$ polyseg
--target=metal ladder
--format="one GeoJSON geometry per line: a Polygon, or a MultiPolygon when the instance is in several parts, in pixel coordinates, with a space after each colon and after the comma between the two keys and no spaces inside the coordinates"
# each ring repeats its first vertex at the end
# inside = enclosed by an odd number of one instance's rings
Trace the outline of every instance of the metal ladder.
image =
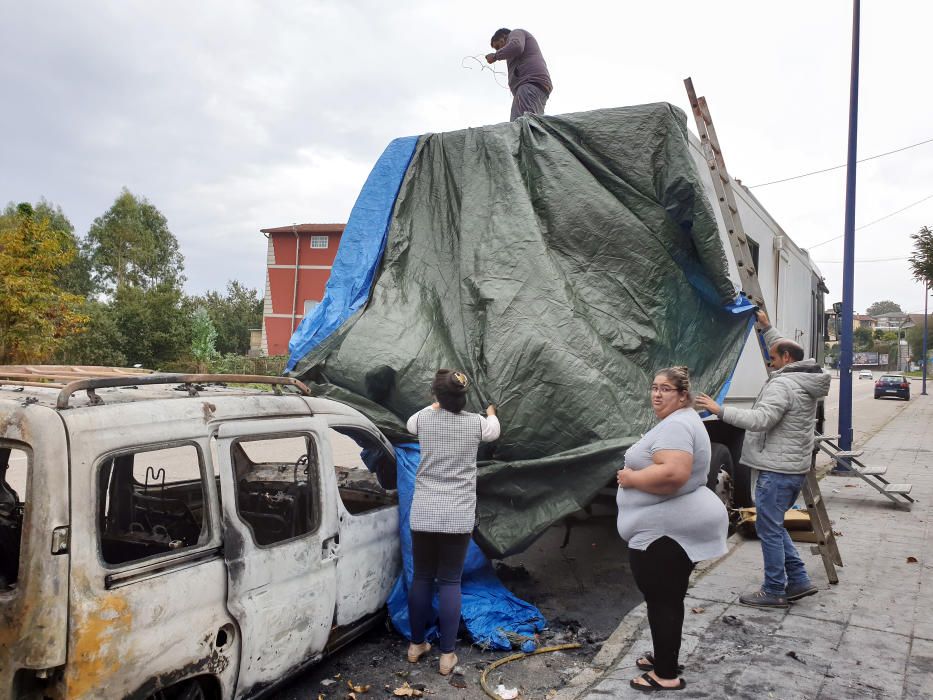
{"type": "Polygon", "coordinates": [[[910,510],[912,504],[917,501],[909,495],[912,488],[912,483],[892,483],[883,477],[888,468],[884,466],[871,467],[857,459],[863,454],[863,450],[843,451],[837,443],[839,436],[828,436],[817,434],[816,438],[819,449],[829,455],[833,460],[836,467],[846,470],[842,476],[854,476],[860,478],[894,503],[898,507],[910,510]]]}
{"type": "MultiPolygon", "coordinates": [[[[731,178],[728,174],[722,152],[705,97],[697,97],[691,78],[687,77],[684,81],[689,100],[695,119],[702,147],[711,175],[733,254],[738,269],[742,290],[746,296],[762,310],[767,311],[750,246],[739,215],[731,178]]],[[[815,455],[801,491],[817,541],[810,551],[821,556],[830,583],[839,583],[835,567],[843,565],[816,475],[815,455]]],[[[756,328],[759,346],[766,371],[770,374],[768,350],[760,330],[756,328]]]]}

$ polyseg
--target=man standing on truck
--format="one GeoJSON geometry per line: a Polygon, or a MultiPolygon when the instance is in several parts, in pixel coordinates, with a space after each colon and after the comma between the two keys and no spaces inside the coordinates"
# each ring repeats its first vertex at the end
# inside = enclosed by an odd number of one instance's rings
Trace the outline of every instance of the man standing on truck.
{"type": "Polygon", "coordinates": [[[484,56],[489,64],[502,60],[507,61],[508,84],[513,97],[510,118],[511,122],[526,113],[543,114],[547,98],[553,89],[547,66],[536,39],[527,30],[501,28],[496,31],[491,39],[491,46],[495,51],[484,56]]]}
{"type": "Polygon", "coordinates": [[[764,582],[759,590],[740,596],[741,604],[762,608],[788,608],[789,602],[817,593],[818,589],[811,581],[793,542],[783,524],[785,512],[795,503],[811,465],[817,402],[828,394],[831,378],[811,359],[805,359],[801,345],[782,337],[771,325],[765,312],[757,311],[757,319],[769,349],[770,365],[773,370],[750,410],[719,406],[709,395],[698,394],[695,405],[716,415],[723,421],[746,431],[742,452],[742,463],[757,471],[755,491],[756,530],[760,538],[764,564],[764,582]]]}

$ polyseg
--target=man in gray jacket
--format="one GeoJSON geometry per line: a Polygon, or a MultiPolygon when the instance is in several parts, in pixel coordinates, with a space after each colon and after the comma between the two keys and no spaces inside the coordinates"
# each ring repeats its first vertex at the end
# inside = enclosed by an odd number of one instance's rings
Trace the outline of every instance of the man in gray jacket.
{"type": "Polygon", "coordinates": [[[756,530],[760,538],[764,563],[764,582],[760,590],[740,596],[740,603],[756,607],[788,608],[788,603],[817,592],[783,523],[785,512],[795,503],[811,465],[817,401],[828,394],[831,378],[811,359],[805,360],[802,346],[783,338],[770,325],[767,315],[759,310],[758,321],[769,349],[770,365],[773,371],[750,409],[722,407],[706,394],[698,394],[695,405],[716,415],[723,421],[746,431],[742,454],[742,463],[758,471],[755,491],[756,530]]]}

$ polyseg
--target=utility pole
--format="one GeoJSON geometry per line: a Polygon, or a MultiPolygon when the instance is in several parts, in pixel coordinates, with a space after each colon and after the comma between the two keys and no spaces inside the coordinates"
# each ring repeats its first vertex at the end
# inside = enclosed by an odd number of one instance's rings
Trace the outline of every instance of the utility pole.
{"type": "MultiPolygon", "coordinates": [[[[840,345],[840,384],[838,422],[840,436],[839,443],[843,451],[851,451],[853,437],[852,414],[852,387],[853,331],[852,324],[854,300],[854,225],[856,186],[858,100],[860,8],[860,0],[853,0],[853,12],[850,87],[847,170],[845,208],[842,301],[842,333],[840,345]]],[[[845,462],[837,462],[832,472],[843,473],[851,471],[845,462]]]]}

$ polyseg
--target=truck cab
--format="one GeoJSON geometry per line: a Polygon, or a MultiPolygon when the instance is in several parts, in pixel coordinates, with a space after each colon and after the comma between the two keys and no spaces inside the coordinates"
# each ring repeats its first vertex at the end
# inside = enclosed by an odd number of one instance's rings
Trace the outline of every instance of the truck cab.
{"type": "Polygon", "coordinates": [[[13,369],[0,380],[0,698],[257,697],[380,621],[386,599],[400,568],[394,450],[364,415],[338,402],[313,397],[302,383],[286,378],[192,375],[120,374],[92,368],[13,369]],[[234,382],[272,386],[276,391],[231,387],[234,382]]]}

